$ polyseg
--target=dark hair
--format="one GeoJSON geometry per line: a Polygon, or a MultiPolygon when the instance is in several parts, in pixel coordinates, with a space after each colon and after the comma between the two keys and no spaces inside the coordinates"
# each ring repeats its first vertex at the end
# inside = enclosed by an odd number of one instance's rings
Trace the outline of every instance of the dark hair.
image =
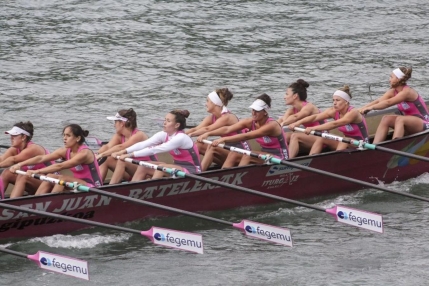
{"type": "Polygon", "coordinates": [[[133,108],[129,108],[131,109],[123,109],[118,111],[119,115],[120,115],[123,117],[128,119],[129,120],[125,122],[125,127],[130,129],[133,130],[136,128],[137,128],[137,115],[133,108]]]}
{"type": "Polygon", "coordinates": [[[32,141],[31,140],[32,138],[34,133],[34,129],[33,124],[29,121],[25,122],[19,122],[14,124],[14,126],[18,127],[30,133],[30,136],[24,134],[26,137],[26,142],[32,141]]]}
{"type": "Polygon", "coordinates": [[[85,137],[87,137],[89,133],[89,131],[87,130],[83,130],[80,125],[75,124],[72,124],[65,126],[63,130],[63,135],[64,133],[66,128],[70,128],[72,132],[75,137],[81,137],[79,141],[78,142],[81,146],[85,141],[85,137]]]}
{"type": "Polygon", "coordinates": [[[395,84],[394,84],[393,88],[400,86],[406,85],[407,81],[411,78],[412,72],[412,67],[409,68],[403,67],[398,68],[403,72],[405,76],[401,79],[395,84]]]}
{"type": "Polygon", "coordinates": [[[288,88],[291,88],[293,94],[297,93],[301,101],[305,101],[307,98],[307,89],[309,86],[309,85],[306,81],[302,79],[298,79],[297,81],[289,85],[288,88]]]}
{"type": "Polygon", "coordinates": [[[259,99],[263,101],[271,108],[271,100],[270,96],[265,93],[261,95],[256,98],[259,99]]]}
{"type": "Polygon", "coordinates": [[[233,98],[233,95],[231,91],[230,92],[228,88],[222,88],[220,89],[216,89],[216,92],[224,105],[227,106],[228,102],[233,98]]]}
{"type": "Polygon", "coordinates": [[[350,91],[350,87],[347,85],[345,85],[341,88],[338,89],[346,93],[350,96],[351,99],[352,97],[352,95],[350,91]]]}
{"type": "Polygon", "coordinates": [[[179,123],[180,125],[178,129],[181,130],[185,129],[186,127],[186,119],[190,114],[191,113],[187,110],[180,110],[176,109],[169,112],[174,115],[176,123],[179,123]]]}

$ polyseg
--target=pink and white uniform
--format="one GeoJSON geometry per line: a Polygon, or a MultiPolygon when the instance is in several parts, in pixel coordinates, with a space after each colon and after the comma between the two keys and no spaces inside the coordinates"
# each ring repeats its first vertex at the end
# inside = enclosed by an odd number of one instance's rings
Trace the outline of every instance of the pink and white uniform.
{"type": "MultiPolygon", "coordinates": [[[[418,94],[418,96],[416,100],[412,101],[404,101],[398,104],[397,105],[398,110],[404,115],[416,116],[417,117],[421,118],[423,121],[424,130],[425,130],[429,129],[429,112],[424,101],[422,97],[418,94]]],[[[395,96],[399,93],[395,89],[394,93],[394,97],[395,96]]],[[[404,88],[410,88],[409,86],[405,85],[404,88]]]]}
{"type": "MultiPolygon", "coordinates": [[[[88,183],[87,186],[92,187],[98,187],[102,186],[102,181],[98,163],[94,155],[94,159],[92,163],[88,164],[81,164],[74,167],[70,169],[74,177],[83,180],[88,183]]],[[[89,149],[89,147],[85,145],[81,145],[78,149],[77,153],[85,149],[89,149]]],[[[66,152],[66,160],[70,160],[70,156],[71,150],[69,147],[66,152]]]]}
{"type": "MultiPolygon", "coordinates": [[[[158,161],[158,159],[156,155],[155,154],[153,155],[141,157],[137,157],[135,158],[136,160],[145,161],[158,161]]],[[[123,144],[125,141],[125,136],[121,135],[121,143],[123,144]]],[[[137,128],[133,130],[132,135],[134,135],[139,131],[137,128]]]]}
{"type": "MultiPolygon", "coordinates": [[[[230,144],[230,146],[231,146],[243,149],[250,151],[250,147],[247,141],[241,141],[239,142],[238,142],[230,144]]],[[[241,130],[233,132],[220,136],[222,137],[233,136],[233,135],[245,133],[245,130],[241,130]]],[[[212,119],[212,124],[216,122],[216,118],[213,114],[212,119]]],[[[222,114],[231,113],[228,111],[220,113],[222,114]]],[[[238,120],[238,117],[237,118],[238,120]]]]}
{"type": "MultiPolygon", "coordinates": [[[[258,138],[254,139],[260,144],[261,148],[261,151],[269,153],[274,155],[282,159],[288,159],[288,148],[287,143],[283,129],[284,128],[281,128],[282,132],[279,136],[276,137],[272,136],[265,136],[258,138]]],[[[265,124],[266,124],[272,121],[276,121],[273,118],[269,117],[266,122],[265,124]]],[[[255,121],[253,121],[252,124],[252,131],[256,130],[255,121]]]]}
{"type": "MultiPolygon", "coordinates": [[[[355,124],[356,123],[348,124],[344,125],[340,127],[338,127],[338,130],[344,134],[344,136],[358,140],[363,140],[367,143],[369,139],[366,121],[364,117],[362,115],[362,122],[355,124]]],[[[335,120],[338,120],[340,117],[338,110],[335,114],[335,120]]],[[[348,111],[347,109],[347,113],[355,107],[349,106],[348,111]]]]}
{"type": "MultiPolygon", "coordinates": [[[[307,128],[308,127],[312,127],[324,124],[325,122],[326,124],[326,120],[319,120],[321,121],[317,121],[308,123],[303,123],[302,125],[307,128]]],[[[299,112],[296,108],[293,108],[293,114],[295,114],[299,112]]],[[[303,107],[307,105],[309,103],[305,101],[302,103],[303,107]]],[[[320,114],[320,109],[318,109],[319,111],[320,114]]]]}
{"type": "Polygon", "coordinates": [[[191,138],[182,131],[179,131],[170,136],[165,132],[161,131],[144,141],[137,143],[126,149],[127,153],[134,153],[134,157],[148,156],[165,152],[169,152],[173,158],[174,164],[183,168],[185,173],[200,173],[201,169],[199,152],[197,147],[191,138]]]}
{"type": "MultiPolygon", "coordinates": [[[[55,163],[53,162],[50,161],[46,162],[40,163],[33,165],[24,166],[20,169],[23,171],[32,170],[36,170],[44,168],[53,164],[55,163]]],[[[31,141],[30,140],[27,144],[27,148],[28,147],[34,144],[36,144],[31,141]]],[[[42,146],[43,147],[45,151],[45,155],[49,154],[49,151],[47,150],[42,146]]],[[[16,148],[17,150],[17,154],[18,154],[22,151],[18,148],[16,148]]]]}

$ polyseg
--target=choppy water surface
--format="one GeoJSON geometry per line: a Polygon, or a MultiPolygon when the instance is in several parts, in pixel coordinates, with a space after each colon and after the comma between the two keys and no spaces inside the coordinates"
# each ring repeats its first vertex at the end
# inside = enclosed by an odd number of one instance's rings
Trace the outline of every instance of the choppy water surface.
{"type": "MultiPolygon", "coordinates": [[[[204,105],[206,95],[215,88],[227,86],[235,93],[229,108],[242,118],[250,115],[247,108],[256,96],[265,92],[273,98],[272,116],[279,116],[285,109],[283,97],[287,85],[301,77],[310,82],[309,99],[322,108],[330,106],[333,91],[344,84],[350,84],[355,105],[359,106],[385,91],[391,70],[399,66],[413,66],[413,76],[410,82],[424,97],[428,96],[428,7],[426,1],[416,0],[402,2],[380,1],[106,1],[82,0],[77,1],[3,1],[0,5],[0,92],[2,120],[0,130],[8,130],[16,121],[31,120],[36,128],[34,139],[53,150],[61,146],[61,132],[64,125],[71,122],[79,123],[94,135],[106,141],[112,134],[113,127],[105,118],[119,109],[133,107],[137,110],[139,127],[151,135],[160,129],[154,120],[161,118],[172,108],[188,108],[191,112],[190,122],[198,122],[206,115],[204,105]]],[[[367,190],[352,195],[319,200],[318,205],[328,207],[341,203],[384,214],[386,232],[381,235],[337,224],[330,218],[317,212],[278,204],[265,207],[248,208],[213,214],[226,220],[237,221],[245,218],[291,228],[296,247],[290,249],[243,237],[237,230],[184,217],[129,224],[136,229],[146,229],[153,225],[193,231],[204,235],[205,255],[196,255],[155,247],[145,238],[98,229],[68,236],[61,235],[9,243],[11,249],[34,254],[38,249],[86,259],[90,262],[91,282],[83,282],[61,275],[41,271],[29,261],[6,255],[0,255],[1,285],[23,285],[91,284],[98,285],[261,285],[426,285],[429,258],[426,240],[427,208],[425,203],[367,190]]],[[[390,186],[401,190],[426,196],[429,178],[424,174],[419,178],[390,186]]],[[[9,137],[5,136],[0,143],[9,144],[9,137]]]]}

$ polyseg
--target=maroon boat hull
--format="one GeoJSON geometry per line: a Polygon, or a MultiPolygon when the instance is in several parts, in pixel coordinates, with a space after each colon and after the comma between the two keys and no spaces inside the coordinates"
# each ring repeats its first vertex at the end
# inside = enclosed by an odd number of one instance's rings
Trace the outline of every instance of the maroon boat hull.
{"type": "MultiPolygon", "coordinates": [[[[222,210],[246,206],[272,203],[277,201],[266,198],[185,178],[165,179],[115,185],[102,187],[103,190],[193,212],[222,210]]],[[[361,185],[338,179],[281,165],[253,165],[250,166],[207,172],[200,176],[296,200],[352,192],[363,188],[361,185]]],[[[376,184],[380,181],[387,183],[409,179],[426,172],[429,163],[411,159],[380,151],[366,150],[348,150],[340,152],[331,152],[318,155],[296,158],[293,162],[321,170],[357,179],[376,184]]],[[[37,197],[31,196],[15,199],[6,199],[4,203],[111,224],[123,223],[155,216],[176,215],[174,213],[92,193],[65,193],[63,194],[51,194],[37,197]]],[[[6,209],[0,209],[0,239],[6,239],[52,235],[60,233],[67,233],[88,227],[87,225],[32,215],[6,209]]],[[[429,133],[423,133],[386,143],[382,147],[394,149],[426,156],[429,148],[429,133]]]]}

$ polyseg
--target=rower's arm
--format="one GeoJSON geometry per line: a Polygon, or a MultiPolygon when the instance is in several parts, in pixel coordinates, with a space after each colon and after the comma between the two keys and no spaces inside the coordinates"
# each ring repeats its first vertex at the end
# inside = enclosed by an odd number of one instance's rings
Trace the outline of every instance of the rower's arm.
{"type": "MultiPolygon", "coordinates": [[[[364,110],[369,110],[367,109],[374,110],[376,109],[370,109],[370,107],[374,107],[374,105],[377,105],[382,102],[388,100],[393,97],[394,97],[394,89],[389,89],[388,91],[379,98],[367,104],[359,109],[362,114],[364,110]]],[[[386,106],[385,108],[387,108],[386,106]]]]}
{"type": "Polygon", "coordinates": [[[201,130],[201,129],[210,125],[211,125],[212,121],[212,115],[207,115],[199,125],[193,128],[186,130],[188,131],[184,132],[190,136],[199,136],[194,134],[195,132],[201,130]]]}
{"type": "Polygon", "coordinates": [[[304,118],[308,117],[312,115],[314,106],[311,104],[307,104],[307,105],[303,107],[300,111],[295,114],[292,114],[283,121],[282,126],[286,126],[304,118]]]}

